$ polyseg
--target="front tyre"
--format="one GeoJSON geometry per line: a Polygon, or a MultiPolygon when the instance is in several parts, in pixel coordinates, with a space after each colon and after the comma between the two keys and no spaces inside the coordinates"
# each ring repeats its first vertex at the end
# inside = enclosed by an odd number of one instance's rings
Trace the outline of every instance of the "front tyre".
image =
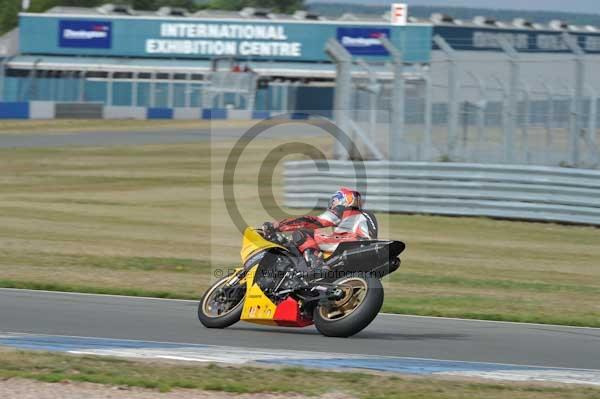
{"type": "Polygon", "coordinates": [[[243,308],[245,293],[245,288],[239,286],[231,287],[227,287],[226,283],[232,276],[226,276],[219,280],[208,289],[201,299],[198,308],[198,318],[203,325],[208,328],[217,328],[221,329],[231,326],[240,320],[243,308]]]}
{"type": "Polygon", "coordinates": [[[374,277],[362,275],[353,275],[338,279],[334,283],[342,288],[344,295],[341,299],[320,305],[315,308],[313,316],[314,323],[318,331],[325,336],[336,337],[349,337],[359,332],[369,325],[377,315],[382,306],[384,298],[383,287],[380,280],[374,277]]]}

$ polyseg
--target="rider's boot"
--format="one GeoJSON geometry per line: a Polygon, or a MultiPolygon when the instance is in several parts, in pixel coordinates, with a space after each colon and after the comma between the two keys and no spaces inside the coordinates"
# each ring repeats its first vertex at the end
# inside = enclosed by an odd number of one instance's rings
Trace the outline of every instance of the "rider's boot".
{"type": "Polygon", "coordinates": [[[314,278],[322,276],[331,270],[328,265],[326,265],[320,252],[316,250],[312,249],[306,249],[304,252],[304,256],[306,261],[311,269],[310,271],[314,278]]]}

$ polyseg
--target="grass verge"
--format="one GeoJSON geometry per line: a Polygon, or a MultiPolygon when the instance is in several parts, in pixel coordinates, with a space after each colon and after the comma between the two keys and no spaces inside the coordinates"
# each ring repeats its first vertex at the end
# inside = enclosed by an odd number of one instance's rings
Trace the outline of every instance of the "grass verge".
{"type": "Polygon", "coordinates": [[[176,129],[185,129],[230,127],[235,126],[248,127],[257,122],[247,121],[219,121],[197,120],[135,120],[131,119],[125,120],[85,119],[52,119],[50,120],[0,120],[0,134],[55,134],[74,133],[90,131],[124,131],[133,130],[176,129]]]}
{"type": "Polygon", "coordinates": [[[66,381],[99,383],[107,385],[149,388],[166,392],[177,388],[240,393],[299,393],[307,395],[318,395],[330,392],[337,392],[360,398],[389,398],[422,399],[484,397],[489,399],[520,398],[527,399],[548,398],[598,398],[600,390],[591,387],[517,383],[496,383],[429,378],[353,372],[331,372],[292,368],[269,369],[260,367],[232,367],[212,365],[195,365],[176,363],[139,362],[106,357],[78,356],[40,352],[29,352],[0,349],[0,379],[23,378],[54,383],[66,381]]]}
{"type": "MultiPolygon", "coordinates": [[[[231,221],[224,202],[220,201],[223,167],[233,145],[227,141],[178,145],[157,145],[98,148],[0,149],[0,286],[8,287],[180,298],[197,298],[213,279],[216,269],[229,269],[239,261],[240,234],[231,221]]],[[[385,281],[386,293],[385,312],[600,327],[600,261],[599,230],[595,228],[492,220],[483,218],[458,218],[378,214],[382,236],[405,240],[408,244],[400,270],[385,281]]],[[[273,165],[275,176],[272,185],[257,178],[266,153],[285,141],[262,140],[250,143],[239,163],[235,185],[238,202],[249,224],[258,225],[278,214],[273,206],[262,209],[258,189],[271,187],[280,197],[282,184],[279,168],[273,165]]],[[[309,140],[327,150],[328,143],[314,137],[309,140]]]]}

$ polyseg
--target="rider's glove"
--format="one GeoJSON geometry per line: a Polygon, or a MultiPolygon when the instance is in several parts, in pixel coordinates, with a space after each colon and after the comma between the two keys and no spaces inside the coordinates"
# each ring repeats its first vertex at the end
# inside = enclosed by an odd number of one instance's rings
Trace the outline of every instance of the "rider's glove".
{"type": "Polygon", "coordinates": [[[270,240],[276,237],[277,232],[275,227],[273,223],[267,222],[265,222],[262,226],[263,233],[265,238],[270,240]]]}

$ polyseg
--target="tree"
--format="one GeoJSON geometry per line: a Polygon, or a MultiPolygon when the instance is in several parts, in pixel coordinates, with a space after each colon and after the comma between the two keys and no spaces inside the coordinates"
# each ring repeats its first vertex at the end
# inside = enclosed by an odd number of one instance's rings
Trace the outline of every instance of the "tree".
{"type": "Polygon", "coordinates": [[[179,7],[187,9],[191,11],[197,8],[194,0],[165,0],[167,1],[162,0],[161,3],[165,3],[164,5],[170,6],[173,7],[179,7]]]}
{"type": "Polygon", "coordinates": [[[154,10],[158,7],[155,0],[131,0],[131,5],[134,9],[139,10],[154,10]]]}
{"type": "Polygon", "coordinates": [[[273,10],[274,12],[289,13],[303,8],[303,0],[213,0],[208,6],[213,9],[235,10],[239,10],[245,7],[267,8],[273,10]]]}
{"type": "Polygon", "coordinates": [[[0,10],[2,10],[0,13],[0,31],[2,34],[6,32],[11,30],[17,26],[18,20],[18,14],[20,10],[21,4],[21,0],[0,0],[0,10]]]}

